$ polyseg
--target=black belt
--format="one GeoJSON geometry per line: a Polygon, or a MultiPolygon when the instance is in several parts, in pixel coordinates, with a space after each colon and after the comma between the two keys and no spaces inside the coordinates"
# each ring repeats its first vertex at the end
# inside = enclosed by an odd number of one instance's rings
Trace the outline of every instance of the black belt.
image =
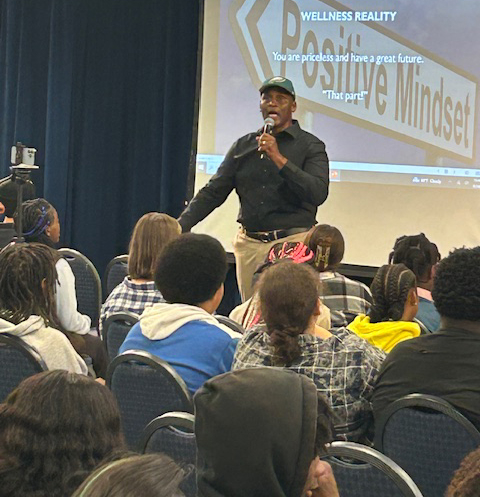
{"type": "Polygon", "coordinates": [[[269,231],[264,231],[256,232],[248,231],[243,227],[243,233],[247,236],[251,238],[259,240],[266,243],[284,238],[292,235],[301,233],[309,231],[310,227],[303,228],[296,228],[284,229],[269,231]]]}

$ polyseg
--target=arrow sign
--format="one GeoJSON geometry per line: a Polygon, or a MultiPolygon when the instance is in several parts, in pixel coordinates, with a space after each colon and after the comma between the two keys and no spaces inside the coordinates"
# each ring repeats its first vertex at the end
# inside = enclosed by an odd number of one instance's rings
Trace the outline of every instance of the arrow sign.
{"type": "Polygon", "coordinates": [[[252,80],[257,88],[266,79],[275,75],[281,75],[293,80],[299,100],[311,109],[423,148],[436,155],[452,157],[467,163],[473,161],[477,82],[476,78],[439,57],[371,20],[394,21],[402,12],[380,11],[366,12],[352,11],[334,0],[233,0],[229,13],[231,26],[252,80]]]}

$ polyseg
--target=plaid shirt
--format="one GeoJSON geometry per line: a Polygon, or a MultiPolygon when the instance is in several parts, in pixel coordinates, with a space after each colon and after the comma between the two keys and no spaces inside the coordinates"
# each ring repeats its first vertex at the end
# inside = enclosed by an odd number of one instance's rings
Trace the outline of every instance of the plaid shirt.
{"type": "Polygon", "coordinates": [[[112,313],[128,311],[141,316],[145,308],[159,302],[165,302],[160,291],[156,289],[153,281],[144,283],[134,283],[127,277],[126,277],[110,294],[103,305],[101,311],[99,323],[99,331],[102,332],[103,323],[112,313]]]}
{"type": "MultiPolygon", "coordinates": [[[[345,329],[341,329],[334,335],[327,339],[304,334],[298,336],[301,354],[288,369],[307,376],[313,380],[318,390],[328,401],[333,410],[336,440],[368,442],[373,434],[373,423],[371,397],[381,364],[385,357],[384,352],[372,346],[368,342],[345,329]]],[[[257,326],[245,334],[237,346],[232,369],[271,366],[274,355],[274,350],[269,341],[265,326],[257,326]]]]}
{"type": "Polygon", "coordinates": [[[327,272],[319,273],[322,284],[321,294],[321,301],[331,310],[331,324],[332,328],[339,328],[347,326],[358,314],[367,314],[373,301],[371,293],[368,287],[362,283],[348,278],[336,272],[331,272],[327,272]]]}

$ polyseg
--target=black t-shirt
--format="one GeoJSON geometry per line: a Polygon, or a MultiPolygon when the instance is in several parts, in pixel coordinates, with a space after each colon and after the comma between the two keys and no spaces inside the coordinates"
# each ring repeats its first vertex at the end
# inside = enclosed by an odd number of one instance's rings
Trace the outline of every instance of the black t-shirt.
{"type": "Polygon", "coordinates": [[[378,419],[382,412],[389,404],[406,395],[417,393],[437,396],[447,401],[469,419],[480,430],[480,333],[461,329],[449,328],[441,328],[437,333],[422,336],[399,343],[388,355],[381,368],[373,395],[373,406],[375,419],[378,419]]]}

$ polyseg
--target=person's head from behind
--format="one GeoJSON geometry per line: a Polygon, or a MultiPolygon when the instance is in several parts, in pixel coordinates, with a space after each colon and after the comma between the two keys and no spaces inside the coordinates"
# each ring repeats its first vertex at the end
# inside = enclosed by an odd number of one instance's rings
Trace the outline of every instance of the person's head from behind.
{"type": "Polygon", "coordinates": [[[468,454],[463,460],[460,466],[455,473],[446,493],[446,497],[480,497],[480,448],[477,449],[468,454]]]}
{"type": "Polygon", "coordinates": [[[5,495],[20,496],[58,496],[69,495],[100,462],[114,451],[123,448],[119,411],[114,397],[109,389],[88,377],[58,370],[41,373],[26,379],[11,393],[0,409],[0,478],[5,495]]]}
{"type": "Polygon", "coordinates": [[[160,255],[165,246],[180,235],[181,231],[181,227],[175,219],[164,213],[151,212],[142,216],[135,225],[130,242],[129,247],[128,267],[129,275],[132,279],[136,279],[153,280],[156,266],[160,255]]]}
{"type": "MultiPolygon", "coordinates": [[[[3,204],[5,211],[4,210],[5,217],[10,219],[14,217],[15,212],[17,208],[17,203],[18,189],[13,175],[10,175],[0,180],[0,203],[3,204]]],[[[22,196],[23,201],[30,200],[35,198],[35,187],[31,181],[25,181],[27,182],[23,185],[22,196]]]]}
{"type": "Polygon", "coordinates": [[[434,269],[441,257],[437,247],[434,243],[430,242],[424,234],[420,233],[419,235],[407,236],[402,236],[396,240],[393,250],[389,256],[389,263],[397,264],[402,263],[410,269],[416,276],[418,286],[431,290],[433,283],[434,269]]]}
{"type": "Polygon", "coordinates": [[[320,313],[320,282],[317,272],[308,266],[285,261],[274,265],[263,273],[259,282],[259,295],[262,314],[270,339],[275,351],[274,364],[289,366],[300,354],[300,347],[298,341],[298,336],[314,330],[316,318],[320,313]]]}
{"type": "Polygon", "coordinates": [[[480,246],[471,249],[463,248],[454,250],[438,264],[435,275],[432,296],[436,307],[443,320],[463,320],[475,322],[480,321],[480,246]]]}
{"type": "Polygon", "coordinates": [[[325,453],[325,444],[331,441],[331,413],[325,399],[317,394],[315,384],[307,377],[290,371],[271,368],[254,368],[230,372],[208,380],[195,396],[195,430],[197,445],[197,480],[199,496],[235,495],[239,497],[255,495],[284,495],[288,497],[300,497],[316,486],[317,474],[324,472],[326,464],[316,457],[325,453]]]}
{"type": "MultiPolygon", "coordinates": [[[[60,227],[58,215],[56,209],[46,200],[42,198],[24,201],[22,205],[23,210],[22,229],[24,238],[27,243],[34,242],[42,243],[52,247],[59,242],[60,236],[60,227]]],[[[18,224],[18,213],[14,214],[14,223],[18,224]]]]}
{"type": "Polygon", "coordinates": [[[210,236],[190,233],[182,235],[165,247],[159,259],[155,274],[155,284],[167,302],[185,304],[201,307],[209,313],[213,313],[221,302],[223,295],[223,285],[227,271],[227,262],[226,253],[219,241],[210,236]]]}
{"type": "Polygon", "coordinates": [[[307,234],[304,243],[315,253],[313,265],[318,272],[330,271],[334,271],[343,259],[345,248],[345,241],[340,231],[335,227],[326,224],[322,224],[313,227],[307,234]]]}
{"type": "Polygon", "coordinates": [[[373,280],[370,288],[372,293],[373,303],[369,313],[371,323],[386,321],[413,321],[416,315],[418,308],[418,298],[416,290],[416,279],[414,273],[403,264],[388,264],[379,268],[373,280]]]}
{"type": "Polygon", "coordinates": [[[16,324],[24,321],[33,315],[42,317],[46,325],[54,326],[57,320],[55,306],[55,285],[57,278],[57,274],[55,266],[56,260],[54,251],[47,246],[39,243],[25,244],[11,244],[3,249],[0,253],[0,317],[16,324]]]}
{"type": "Polygon", "coordinates": [[[111,462],[99,467],[77,490],[72,497],[181,497],[185,495],[179,490],[179,486],[185,476],[185,472],[172,460],[164,454],[150,454],[133,456],[111,462]]]}

